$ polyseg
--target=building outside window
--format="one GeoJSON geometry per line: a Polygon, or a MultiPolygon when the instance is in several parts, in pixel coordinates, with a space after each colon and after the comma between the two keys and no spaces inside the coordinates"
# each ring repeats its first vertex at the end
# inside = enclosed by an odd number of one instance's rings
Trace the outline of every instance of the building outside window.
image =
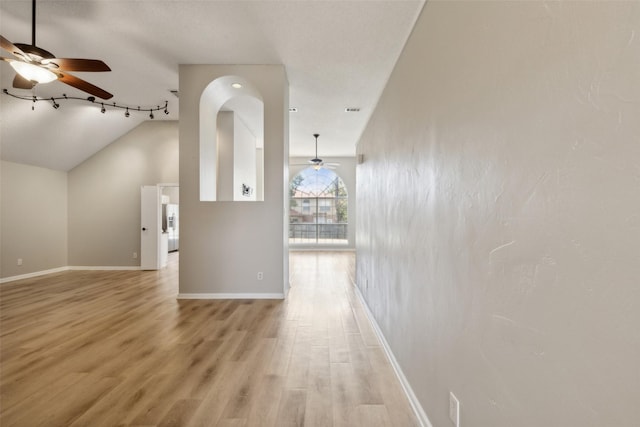
{"type": "Polygon", "coordinates": [[[346,187],[343,181],[334,171],[323,168],[316,170],[310,167],[303,170],[293,178],[290,184],[290,215],[289,240],[291,244],[304,244],[308,245],[329,244],[348,244],[348,216],[347,207],[348,197],[346,187]]]}

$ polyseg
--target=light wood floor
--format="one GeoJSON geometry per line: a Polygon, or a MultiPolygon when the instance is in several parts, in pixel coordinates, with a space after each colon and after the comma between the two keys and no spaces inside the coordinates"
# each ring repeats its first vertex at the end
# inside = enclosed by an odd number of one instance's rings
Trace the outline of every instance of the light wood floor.
{"type": "Polygon", "coordinates": [[[177,254],[171,256],[171,266],[159,272],[123,271],[71,271],[0,285],[1,370],[0,375],[0,426],[20,426],[225,426],[324,426],[417,426],[407,401],[350,285],[354,256],[350,253],[293,253],[291,257],[291,291],[287,301],[243,300],[177,300],[177,254]]]}

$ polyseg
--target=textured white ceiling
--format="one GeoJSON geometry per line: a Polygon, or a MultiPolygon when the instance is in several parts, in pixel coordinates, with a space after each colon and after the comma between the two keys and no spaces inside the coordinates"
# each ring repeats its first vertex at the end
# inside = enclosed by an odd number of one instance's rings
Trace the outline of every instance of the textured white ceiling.
{"type": "MultiPolygon", "coordinates": [[[[65,1],[39,0],[37,10],[37,45],[60,57],[102,59],[112,68],[109,73],[73,73],[115,94],[111,102],[135,106],[156,106],[169,99],[170,115],[155,114],[156,119],[178,120],[178,101],[168,90],[178,89],[178,64],[285,64],[290,85],[290,105],[299,109],[290,116],[290,156],[312,156],[314,149],[313,133],[320,133],[319,153],[326,157],[355,155],[355,145],[399,55],[423,5],[423,0],[369,1],[304,1],[186,1],[125,1],[103,0],[65,1]],[[344,107],[360,107],[360,113],[344,113],[344,107]]],[[[2,159],[67,171],[148,118],[148,114],[133,114],[127,119],[120,109],[101,114],[99,107],[85,103],[63,102],[58,110],[43,102],[36,103],[34,112],[31,103],[1,95],[1,117],[2,159]]],[[[14,43],[31,43],[31,0],[1,0],[0,5],[0,34],[14,43]]],[[[36,95],[46,97],[62,95],[86,97],[84,93],[58,82],[36,87],[36,95]]],[[[6,62],[0,65],[2,87],[30,97],[31,91],[12,89],[13,70],[6,62]]]]}

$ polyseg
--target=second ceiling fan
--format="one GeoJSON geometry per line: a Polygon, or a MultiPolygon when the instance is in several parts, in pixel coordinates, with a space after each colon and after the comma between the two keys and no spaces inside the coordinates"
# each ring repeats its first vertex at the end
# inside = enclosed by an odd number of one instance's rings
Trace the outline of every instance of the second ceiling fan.
{"type": "Polygon", "coordinates": [[[46,83],[57,80],[102,99],[109,99],[114,95],[88,82],[67,73],[71,71],[89,72],[112,71],[102,60],[74,58],[57,58],[48,51],[36,46],[36,0],[32,0],[32,44],[13,43],[4,37],[0,35],[0,47],[12,54],[14,58],[0,57],[3,61],[8,62],[17,73],[13,82],[13,87],[21,89],[32,89],[37,83],[46,83]]]}
{"type": "Polygon", "coordinates": [[[321,168],[330,169],[334,169],[341,164],[340,163],[326,162],[318,157],[318,137],[321,135],[317,134],[313,134],[315,141],[315,157],[309,160],[307,164],[294,164],[301,167],[303,165],[312,167],[316,170],[320,170],[321,168]]]}

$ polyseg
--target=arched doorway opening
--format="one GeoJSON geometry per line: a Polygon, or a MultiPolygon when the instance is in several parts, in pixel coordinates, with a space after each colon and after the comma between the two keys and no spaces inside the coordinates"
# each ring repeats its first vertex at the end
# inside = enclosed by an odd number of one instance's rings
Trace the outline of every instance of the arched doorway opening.
{"type": "Polygon", "coordinates": [[[241,77],[229,75],[217,78],[207,85],[201,94],[199,108],[200,146],[200,201],[264,201],[263,181],[264,177],[264,106],[262,96],[252,83],[241,77]]]}

